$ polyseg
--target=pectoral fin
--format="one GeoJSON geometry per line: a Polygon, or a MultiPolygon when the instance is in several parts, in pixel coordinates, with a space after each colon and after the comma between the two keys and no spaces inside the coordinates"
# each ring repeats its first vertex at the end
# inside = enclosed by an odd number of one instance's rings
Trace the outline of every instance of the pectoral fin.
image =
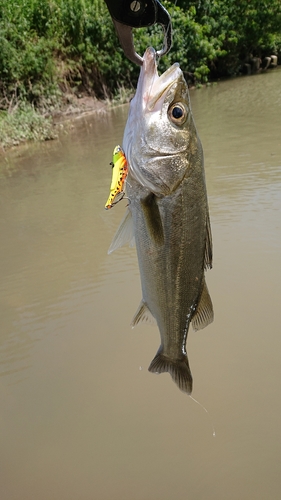
{"type": "Polygon", "coordinates": [[[131,212],[128,208],[115,235],[108,251],[108,254],[128,243],[132,246],[134,246],[134,234],[132,217],[131,212]]]}
{"type": "Polygon", "coordinates": [[[203,287],[199,303],[195,313],[192,319],[192,326],[195,331],[205,328],[207,326],[213,321],[214,317],[213,307],[212,303],[207,286],[204,279],[203,287]]]}
{"type": "Polygon", "coordinates": [[[131,323],[132,329],[136,326],[141,323],[145,323],[153,325],[157,324],[156,323],[156,321],[149,309],[147,305],[144,301],[141,301],[141,302],[135,314],[131,323]]]}
{"type": "Polygon", "coordinates": [[[157,245],[164,245],[164,234],[162,222],[160,213],[156,197],[152,192],[146,198],[141,201],[142,208],[145,218],[148,231],[151,238],[155,243],[157,245]]]}

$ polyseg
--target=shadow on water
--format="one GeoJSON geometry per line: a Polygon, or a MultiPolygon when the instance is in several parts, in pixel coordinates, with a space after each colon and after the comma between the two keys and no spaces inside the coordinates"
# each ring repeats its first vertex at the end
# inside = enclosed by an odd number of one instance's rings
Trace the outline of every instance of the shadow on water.
{"type": "Polygon", "coordinates": [[[109,113],[77,120],[73,129],[53,142],[25,147],[7,154],[1,165],[0,190],[0,315],[1,319],[0,346],[1,500],[40,498],[60,500],[148,500],[152,498],[169,500],[174,496],[195,499],[224,500],[277,498],[280,490],[280,400],[279,396],[280,362],[280,322],[279,318],[281,233],[280,228],[281,190],[280,94],[281,71],[223,82],[215,86],[191,92],[192,108],[204,149],[209,200],[214,242],[214,269],[206,275],[215,309],[215,322],[202,332],[190,332],[187,344],[194,380],[194,397],[208,409],[209,415],[177,389],[167,374],[156,378],[146,370],[159,345],[159,333],[155,327],[141,326],[132,332],[129,325],[141,298],[137,260],[134,249],[124,248],[108,256],[107,250],[125,209],[125,200],[108,212],[103,209],[110,187],[112,150],[121,142],[128,108],[124,106],[109,113]],[[212,423],[217,437],[212,436],[212,423]]]}

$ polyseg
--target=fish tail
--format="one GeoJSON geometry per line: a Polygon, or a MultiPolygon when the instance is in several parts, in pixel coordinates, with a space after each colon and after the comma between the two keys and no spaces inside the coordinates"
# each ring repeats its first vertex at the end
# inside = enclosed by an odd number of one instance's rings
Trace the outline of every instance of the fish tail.
{"type": "Polygon", "coordinates": [[[161,373],[168,372],[177,385],[178,385],[179,389],[188,394],[191,394],[192,390],[192,376],[189,365],[188,359],[186,355],[179,359],[171,359],[167,357],[161,353],[157,353],[155,357],[152,361],[148,369],[150,372],[157,373],[161,373]]]}

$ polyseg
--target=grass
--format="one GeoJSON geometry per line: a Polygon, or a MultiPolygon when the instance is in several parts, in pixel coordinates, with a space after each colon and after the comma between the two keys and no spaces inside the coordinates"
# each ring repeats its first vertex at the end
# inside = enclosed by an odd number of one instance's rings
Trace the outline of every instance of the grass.
{"type": "Polygon", "coordinates": [[[20,144],[22,142],[33,140],[37,141],[54,139],[56,136],[51,118],[45,116],[41,114],[30,104],[24,103],[13,109],[11,112],[5,111],[0,111],[0,144],[3,149],[20,144]]]}

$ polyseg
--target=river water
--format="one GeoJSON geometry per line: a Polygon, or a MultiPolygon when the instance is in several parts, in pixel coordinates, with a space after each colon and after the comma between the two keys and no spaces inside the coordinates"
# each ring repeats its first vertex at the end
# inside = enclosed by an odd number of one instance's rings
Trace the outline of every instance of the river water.
{"type": "Polygon", "coordinates": [[[191,92],[193,111],[204,149],[208,192],[214,243],[214,268],[206,276],[215,311],[215,322],[203,331],[189,333],[187,347],[194,380],[194,396],[207,410],[179,391],[168,374],[156,376],[146,370],[159,345],[159,333],[156,327],[144,326],[131,330],[130,323],[141,298],[139,275],[135,249],[123,248],[108,256],[107,249],[125,209],[124,201],[109,211],[104,210],[111,178],[110,160],[114,146],[121,142],[128,109],[126,105],[108,113],[93,115],[77,121],[73,129],[56,141],[20,148],[3,156],[1,160],[0,196],[0,307],[1,311],[0,342],[0,496],[1,500],[169,500],[179,498],[190,500],[259,500],[279,498],[281,486],[281,410],[280,387],[281,374],[280,265],[281,237],[281,70],[274,70],[260,75],[235,79],[191,92]]]}

